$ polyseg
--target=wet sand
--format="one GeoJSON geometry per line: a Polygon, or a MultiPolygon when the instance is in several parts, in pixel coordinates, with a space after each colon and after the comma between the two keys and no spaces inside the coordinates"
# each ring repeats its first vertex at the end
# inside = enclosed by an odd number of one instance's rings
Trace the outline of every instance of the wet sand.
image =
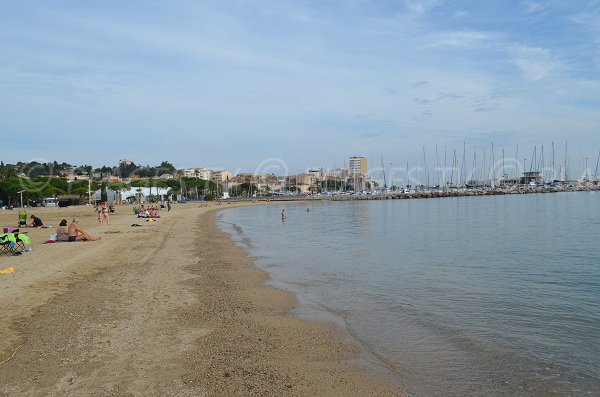
{"type": "MultiPolygon", "coordinates": [[[[133,217],[130,206],[117,206],[117,214],[111,215],[111,225],[98,226],[95,212],[90,207],[31,209],[28,214],[34,213],[55,227],[51,229],[27,229],[32,240],[33,251],[18,257],[0,256],[0,270],[12,265],[16,272],[0,276],[0,395],[13,395],[221,396],[400,396],[400,392],[352,364],[360,349],[345,341],[341,332],[331,327],[298,319],[288,313],[296,302],[292,294],[262,285],[269,275],[254,267],[252,260],[214,225],[215,210],[224,206],[204,208],[189,203],[175,206],[169,214],[163,209],[161,219],[152,223],[133,217]],[[103,237],[99,242],[58,243],[42,245],[62,218],[69,218],[75,214],[80,216],[82,229],[103,237]]],[[[18,218],[17,211],[0,211],[0,226],[12,226],[18,218]]]]}

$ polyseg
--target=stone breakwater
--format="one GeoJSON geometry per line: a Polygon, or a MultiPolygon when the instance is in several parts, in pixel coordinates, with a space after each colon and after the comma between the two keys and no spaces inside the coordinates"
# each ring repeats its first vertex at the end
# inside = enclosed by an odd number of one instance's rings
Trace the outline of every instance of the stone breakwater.
{"type": "Polygon", "coordinates": [[[422,199],[433,198],[456,197],[485,196],[499,195],[520,194],[551,193],[585,191],[600,191],[600,187],[595,186],[591,187],[584,187],[557,189],[558,188],[537,188],[497,189],[471,189],[451,191],[433,191],[411,192],[395,192],[383,194],[347,195],[324,197],[324,199],[339,200],[374,200],[397,199],[422,199]]]}
{"type": "Polygon", "coordinates": [[[491,196],[496,195],[523,194],[550,193],[589,191],[600,191],[600,186],[596,185],[590,185],[588,186],[556,187],[527,187],[493,188],[472,189],[440,190],[434,190],[415,192],[403,192],[403,191],[384,193],[352,194],[326,194],[299,196],[264,196],[252,198],[233,198],[225,200],[219,200],[218,203],[226,203],[242,201],[301,201],[327,200],[334,201],[361,200],[413,199],[442,198],[451,197],[491,196]]]}

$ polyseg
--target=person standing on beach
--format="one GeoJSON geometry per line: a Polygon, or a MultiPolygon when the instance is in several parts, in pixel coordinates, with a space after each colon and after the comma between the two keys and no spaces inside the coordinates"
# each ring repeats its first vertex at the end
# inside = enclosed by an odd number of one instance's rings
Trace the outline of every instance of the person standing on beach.
{"type": "Polygon", "coordinates": [[[110,224],[109,217],[109,206],[107,201],[104,201],[102,204],[102,213],[107,225],[110,224]]]}
{"type": "Polygon", "coordinates": [[[169,213],[171,209],[170,201],[167,201],[167,209],[169,213]]]}

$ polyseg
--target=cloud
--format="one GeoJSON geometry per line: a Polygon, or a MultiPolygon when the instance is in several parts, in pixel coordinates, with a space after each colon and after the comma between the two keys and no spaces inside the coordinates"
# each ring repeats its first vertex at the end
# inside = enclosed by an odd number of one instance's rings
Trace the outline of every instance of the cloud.
{"type": "Polygon", "coordinates": [[[446,99],[455,100],[462,99],[466,97],[466,94],[460,94],[452,92],[448,93],[439,93],[438,98],[441,99],[446,99]]]}
{"type": "Polygon", "coordinates": [[[423,14],[439,6],[445,2],[444,0],[404,0],[404,4],[407,9],[411,12],[417,14],[423,14]]]}
{"type": "Polygon", "coordinates": [[[543,11],[547,9],[549,5],[540,2],[527,0],[523,2],[523,5],[527,13],[538,13],[543,11]]]}
{"type": "Polygon", "coordinates": [[[472,48],[477,47],[498,39],[500,35],[488,32],[473,30],[461,30],[459,31],[449,31],[437,32],[426,37],[425,44],[426,47],[449,47],[472,48]]]}
{"type": "Polygon", "coordinates": [[[372,139],[377,138],[381,136],[381,134],[377,133],[370,132],[368,133],[364,133],[357,136],[360,138],[368,138],[372,139]]]}
{"type": "Polygon", "coordinates": [[[427,87],[429,83],[425,80],[420,80],[422,81],[418,81],[412,84],[412,88],[418,88],[427,87]]]}
{"type": "Polygon", "coordinates": [[[527,79],[534,81],[541,80],[549,76],[558,70],[560,66],[558,62],[552,59],[550,50],[538,47],[533,47],[519,46],[513,49],[513,62],[527,79]]]}
{"type": "Polygon", "coordinates": [[[479,113],[480,112],[490,112],[496,110],[496,108],[494,107],[478,107],[473,110],[473,112],[479,113]]]}
{"type": "Polygon", "coordinates": [[[424,105],[430,104],[432,102],[429,100],[424,98],[420,98],[416,97],[417,98],[413,98],[413,101],[417,103],[417,104],[424,105]]]}

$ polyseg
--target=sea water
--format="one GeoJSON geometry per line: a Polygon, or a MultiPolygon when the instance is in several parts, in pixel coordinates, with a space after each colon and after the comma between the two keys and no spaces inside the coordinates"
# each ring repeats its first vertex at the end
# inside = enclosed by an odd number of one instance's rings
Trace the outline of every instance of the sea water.
{"type": "Polygon", "coordinates": [[[369,355],[364,362],[377,363],[410,396],[600,396],[600,192],[566,193],[404,200],[287,203],[231,209],[218,214],[219,225],[256,258],[257,265],[270,273],[274,285],[294,291],[300,300],[299,314],[318,319],[331,318],[359,343],[369,355]],[[280,214],[284,207],[288,218],[283,222],[280,214]]]}

